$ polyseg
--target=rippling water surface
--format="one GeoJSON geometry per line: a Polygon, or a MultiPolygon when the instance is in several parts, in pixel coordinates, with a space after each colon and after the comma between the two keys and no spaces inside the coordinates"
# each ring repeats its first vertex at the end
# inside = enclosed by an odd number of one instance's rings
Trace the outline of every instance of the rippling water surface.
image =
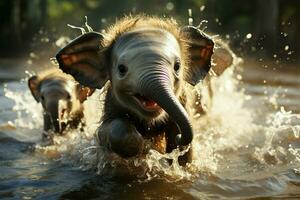
{"type": "Polygon", "coordinates": [[[100,92],[92,96],[86,103],[87,127],[84,132],[76,131],[70,132],[65,137],[54,137],[54,145],[46,146],[41,142],[42,120],[42,108],[33,99],[24,80],[7,81],[0,84],[0,198],[15,199],[300,199],[300,88],[299,69],[293,67],[275,68],[271,66],[264,68],[253,62],[246,62],[228,70],[220,77],[212,80],[213,99],[208,99],[207,94],[207,87],[198,86],[208,106],[208,113],[194,122],[196,137],[193,143],[195,151],[195,161],[187,168],[183,169],[175,162],[171,167],[164,162],[165,157],[175,158],[180,154],[176,151],[167,155],[162,155],[155,151],[151,152],[142,159],[122,160],[105,156],[105,152],[96,146],[93,133],[97,127],[102,105],[100,92]]]}

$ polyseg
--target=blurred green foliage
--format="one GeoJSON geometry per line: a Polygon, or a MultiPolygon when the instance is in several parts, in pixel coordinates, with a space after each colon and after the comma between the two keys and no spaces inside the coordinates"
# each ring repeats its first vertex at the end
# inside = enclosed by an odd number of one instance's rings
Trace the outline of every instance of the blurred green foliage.
{"type": "Polygon", "coordinates": [[[286,55],[284,48],[287,44],[292,52],[289,60],[295,60],[299,56],[300,46],[300,40],[297,34],[300,30],[300,1],[296,0],[258,0],[248,1],[226,0],[118,0],[4,0],[0,1],[0,26],[1,30],[0,35],[0,56],[14,56],[17,54],[28,53],[33,45],[34,41],[41,33],[46,34],[49,40],[54,40],[63,35],[74,37],[79,32],[66,27],[67,23],[78,26],[84,25],[86,15],[88,18],[88,23],[96,30],[100,30],[108,26],[116,20],[124,15],[142,13],[164,17],[172,17],[179,21],[181,25],[188,25],[188,9],[192,9],[192,14],[194,25],[198,25],[203,20],[208,20],[206,31],[212,34],[217,34],[228,40],[238,53],[255,54],[260,53],[266,56],[272,56],[274,53],[286,55]],[[245,40],[245,36],[251,32],[251,39],[245,40]]]}

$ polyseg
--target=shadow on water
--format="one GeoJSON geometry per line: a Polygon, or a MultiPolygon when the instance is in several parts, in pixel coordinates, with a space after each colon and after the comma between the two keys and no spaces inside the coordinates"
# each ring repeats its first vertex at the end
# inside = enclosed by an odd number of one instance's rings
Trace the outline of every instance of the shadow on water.
{"type": "Polygon", "coordinates": [[[129,179],[125,177],[121,178],[122,177],[96,177],[93,181],[89,181],[89,182],[85,184],[79,189],[67,192],[60,196],[61,199],[124,199],[166,199],[171,196],[176,199],[194,199],[191,195],[183,191],[179,186],[174,183],[169,183],[164,180],[152,180],[146,183],[142,183],[137,181],[133,179],[129,179]]]}
{"type": "Polygon", "coordinates": [[[28,152],[33,152],[35,143],[29,142],[24,142],[18,141],[18,140],[8,136],[8,135],[2,132],[0,132],[0,142],[1,146],[0,151],[0,159],[1,161],[10,160],[16,160],[22,157],[23,155],[24,154],[28,152]]]}

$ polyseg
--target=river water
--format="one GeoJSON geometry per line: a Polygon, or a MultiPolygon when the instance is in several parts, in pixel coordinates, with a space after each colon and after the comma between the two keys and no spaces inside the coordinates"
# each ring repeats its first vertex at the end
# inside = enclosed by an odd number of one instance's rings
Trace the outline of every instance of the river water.
{"type": "Polygon", "coordinates": [[[26,79],[3,80],[0,87],[0,199],[186,199],[300,199],[300,88],[300,67],[282,67],[267,65],[262,62],[247,61],[229,69],[221,76],[212,80],[213,99],[207,97],[207,88],[199,86],[204,101],[208,103],[208,113],[193,123],[196,135],[193,145],[195,152],[195,159],[189,167],[183,169],[175,162],[170,166],[164,161],[166,157],[175,158],[180,154],[176,151],[167,155],[162,155],[152,150],[145,158],[126,160],[109,157],[96,145],[94,134],[101,112],[103,95],[99,91],[86,102],[87,127],[83,132],[73,131],[62,137],[54,137],[54,145],[46,145],[41,142],[41,135],[43,122],[41,106],[35,102],[27,87],[26,79]]]}

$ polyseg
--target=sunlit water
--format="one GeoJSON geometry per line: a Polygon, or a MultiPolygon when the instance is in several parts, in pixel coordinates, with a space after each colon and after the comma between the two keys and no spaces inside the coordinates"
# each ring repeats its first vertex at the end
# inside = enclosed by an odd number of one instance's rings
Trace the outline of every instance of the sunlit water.
{"type": "Polygon", "coordinates": [[[213,99],[208,98],[207,87],[198,86],[204,100],[207,104],[207,114],[193,123],[196,134],[193,144],[195,159],[188,168],[182,168],[175,161],[171,166],[166,163],[164,158],[175,158],[180,154],[176,150],[170,154],[162,155],[154,151],[139,159],[123,160],[115,156],[109,155],[97,146],[94,136],[101,115],[103,96],[100,90],[85,102],[87,121],[87,125],[84,131],[73,131],[62,137],[54,137],[54,145],[46,145],[41,142],[41,135],[43,122],[41,106],[35,102],[28,89],[25,80],[1,83],[0,100],[1,104],[0,117],[0,198],[15,199],[170,199],[253,199],[300,198],[300,81],[299,77],[300,71],[293,68],[273,69],[259,68],[257,63],[245,63],[228,70],[220,77],[212,80],[213,99]]]}

